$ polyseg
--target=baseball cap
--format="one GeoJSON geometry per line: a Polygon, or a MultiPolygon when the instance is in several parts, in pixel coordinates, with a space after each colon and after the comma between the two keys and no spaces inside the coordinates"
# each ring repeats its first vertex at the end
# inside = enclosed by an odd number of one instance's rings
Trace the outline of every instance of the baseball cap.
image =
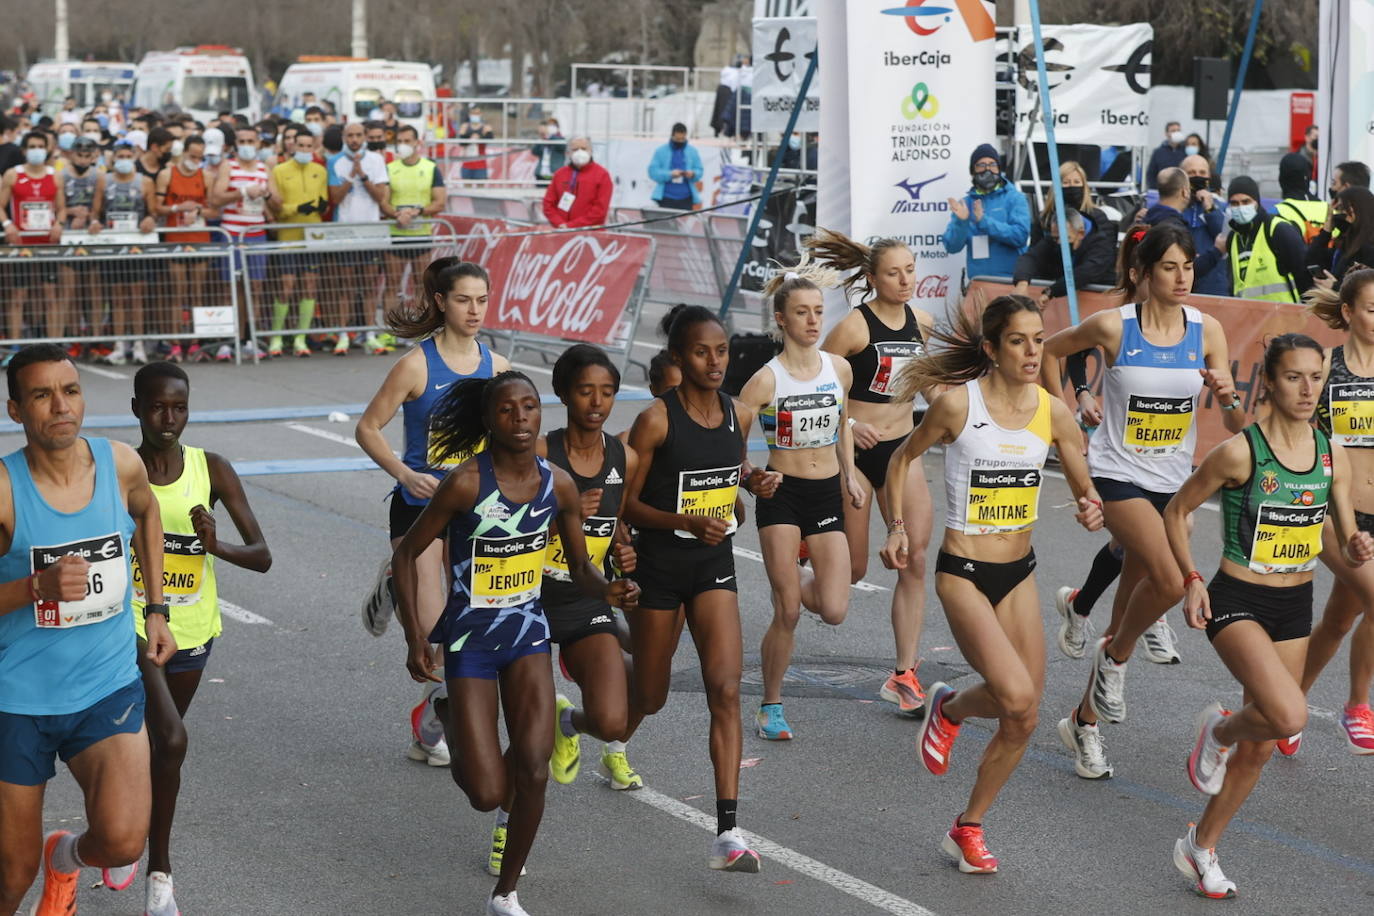
{"type": "Polygon", "coordinates": [[[223,131],[219,128],[211,128],[205,130],[202,135],[205,145],[205,155],[222,155],[225,144],[225,137],[223,131]]]}
{"type": "Polygon", "coordinates": [[[131,130],[125,135],[124,139],[129,144],[141,150],[145,150],[147,145],[147,133],[141,130],[131,130]]]}

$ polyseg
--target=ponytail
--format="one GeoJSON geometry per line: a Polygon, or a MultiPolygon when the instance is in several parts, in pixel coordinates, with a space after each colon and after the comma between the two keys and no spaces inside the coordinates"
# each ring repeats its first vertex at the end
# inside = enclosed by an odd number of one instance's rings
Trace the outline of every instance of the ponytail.
{"type": "Polygon", "coordinates": [[[928,348],[926,355],[907,364],[898,375],[894,383],[892,399],[899,402],[913,401],[917,394],[935,385],[959,385],[979,378],[988,372],[993,363],[983,346],[985,341],[997,347],[1011,317],[1017,312],[1028,311],[1041,314],[1039,306],[1028,297],[1017,295],[1004,295],[996,298],[981,309],[981,314],[968,309],[958,309],[950,328],[934,328],[927,336],[928,342],[940,345],[938,353],[928,348]]]}
{"type": "MultiPolygon", "coordinates": [[[[801,260],[794,267],[779,266],[765,283],[762,291],[765,301],[770,300],[774,314],[784,312],[791,294],[800,290],[822,290],[839,286],[841,282],[840,272],[834,268],[825,266],[813,261],[809,251],[804,250],[801,260]]],[[[780,339],[781,333],[780,328],[775,326],[773,330],[774,339],[780,339]]]]}
{"type": "Polygon", "coordinates": [[[538,393],[531,380],[523,373],[516,371],[506,371],[487,379],[467,379],[454,383],[432,409],[429,418],[431,442],[430,458],[431,466],[436,468],[452,457],[471,454],[487,437],[486,413],[491,398],[498,388],[508,383],[522,382],[538,393]]]}
{"type": "Polygon", "coordinates": [[[802,259],[804,264],[814,252],[817,267],[828,268],[841,274],[848,272],[849,276],[838,281],[848,296],[857,289],[862,303],[876,295],[870,278],[876,274],[882,255],[891,249],[908,247],[904,242],[889,238],[879,239],[870,246],[857,242],[842,234],[828,229],[818,228],[814,234],[804,242],[804,248],[807,258],[802,259]]]}
{"type": "Polygon", "coordinates": [[[1374,283],[1374,269],[1367,268],[1347,272],[1338,290],[1314,286],[1301,297],[1307,302],[1307,311],[1333,329],[1346,330],[1350,327],[1344,315],[1343,306],[1354,307],[1358,299],[1366,287],[1374,283]]]}
{"type": "Polygon", "coordinates": [[[399,305],[385,313],[386,325],[399,337],[410,339],[421,339],[432,335],[445,327],[445,315],[435,300],[449,295],[459,278],[478,278],[490,288],[490,281],[487,271],[478,264],[450,256],[435,259],[424,270],[422,284],[423,293],[416,303],[409,306],[399,305]]]}

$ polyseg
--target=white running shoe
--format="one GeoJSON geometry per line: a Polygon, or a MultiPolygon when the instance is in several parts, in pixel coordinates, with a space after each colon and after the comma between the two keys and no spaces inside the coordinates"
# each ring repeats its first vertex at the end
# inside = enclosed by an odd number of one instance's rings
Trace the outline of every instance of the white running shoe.
{"type": "Polygon", "coordinates": [[[1094,724],[1079,725],[1075,720],[1075,712],[1058,722],[1058,733],[1063,743],[1075,756],[1075,771],[1079,777],[1093,780],[1110,778],[1115,771],[1105,758],[1105,747],[1098,727],[1094,724]]]}
{"type": "Polygon", "coordinates": [[[1137,645],[1143,652],[1147,660],[1153,663],[1164,665],[1181,663],[1181,658],[1177,650],[1175,631],[1165,618],[1161,616],[1138,640],[1137,645]]]}
{"type": "Polygon", "coordinates": [[[1091,707],[1099,718],[1113,724],[1123,722],[1126,715],[1126,708],[1124,694],[1124,679],[1128,663],[1118,663],[1108,657],[1105,650],[1110,638],[1104,637],[1097,642],[1092,675],[1088,697],[1091,707]]]}
{"type": "Polygon", "coordinates": [[[1214,735],[1214,730],[1225,718],[1226,714],[1218,703],[1212,703],[1199,713],[1196,720],[1197,734],[1194,748],[1188,759],[1187,768],[1191,782],[1202,793],[1214,796],[1220,792],[1224,782],[1230,748],[1221,744],[1214,735]]]}
{"type": "Polygon", "coordinates": [[[426,745],[417,740],[413,739],[406,755],[412,760],[425,762],[432,767],[449,767],[451,762],[449,749],[445,740],[441,738],[435,745],[426,745]]]}
{"type": "Polygon", "coordinates": [[[161,872],[149,872],[148,877],[145,916],[180,916],[180,912],[176,904],[173,893],[173,883],[171,875],[161,872]]]}
{"type": "Polygon", "coordinates": [[[138,365],[143,365],[147,363],[148,359],[144,344],[142,340],[135,340],[132,346],[130,357],[131,362],[138,365]]]}
{"type": "Polygon", "coordinates": [[[265,358],[267,355],[261,346],[254,340],[251,339],[242,343],[241,350],[242,358],[251,359],[265,358]]]}
{"type": "Polygon", "coordinates": [[[217,349],[215,355],[215,359],[221,362],[225,362],[234,358],[234,352],[233,347],[229,344],[221,344],[217,349]]]}
{"type": "Polygon", "coordinates": [[[102,361],[108,365],[117,366],[125,365],[128,361],[125,349],[125,341],[115,341],[112,350],[102,361]]]}
{"type": "Polygon", "coordinates": [[[710,869],[746,873],[758,873],[760,869],[760,859],[757,853],[750,849],[738,828],[734,828],[718,835],[713,842],[709,865],[710,869]]]}
{"type": "Polygon", "coordinates": [[[395,611],[395,595],[391,572],[391,557],[387,556],[382,563],[373,589],[362,606],[361,614],[364,627],[373,637],[379,637],[384,634],[395,611]]]}
{"type": "Polygon", "coordinates": [[[1228,899],[1236,896],[1236,885],[1225,876],[1221,869],[1214,849],[1199,849],[1196,845],[1196,826],[1190,823],[1187,834],[1175,842],[1173,860],[1179,871],[1194,881],[1194,889],[1200,895],[1214,899],[1228,899]]]}
{"type": "Polygon", "coordinates": [[[531,916],[519,903],[516,891],[512,891],[509,895],[499,895],[493,894],[488,900],[486,912],[488,916],[531,916]]]}
{"type": "Polygon", "coordinates": [[[1058,632],[1057,642],[1062,654],[1073,659],[1080,659],[1084,657],[1087,645],[1093,634],[1093,629],[1089,618],[1075,612],[1072,607],[1073,600],[1077,597],[1080,590],[1066,586],[1057,590],[1056,597],[1056,607],[1062,619],[1058,632]]]}
{"type": "Polygon", "coordinates": [[[102,885],[112,891],[121,891],[127,889],[134,881],[138,868],[139,863],[137,862],[124,866],[102,868],[102,885]]]}

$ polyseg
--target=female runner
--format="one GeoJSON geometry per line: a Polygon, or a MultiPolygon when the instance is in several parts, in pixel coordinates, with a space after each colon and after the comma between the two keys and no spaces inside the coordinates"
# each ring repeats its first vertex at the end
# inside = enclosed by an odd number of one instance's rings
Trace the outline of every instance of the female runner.
{"type": "Polygon", "coordinates": [[[469,379],[454,384],[432,411],[432,453],[437,460],[473,454],[480,442],[487,448],[446,475],[395,550],[393,561],[398,617],[405,629],[408,650],[407,669],[417,682],[438,680],[433,642],[442,643],[451,702],[442,722],[456,748],[450,771],[476,810],[491,811],[513,797],[503,867],[486,912],[492,916],[526,916],[514,890],[542,816],[554,725],[548,625],[540,600],[541,574],[552,520],[565,547],[571,580],[584,595],[631,607],[639,589],[627,579],[608,584],[589,561],[582,532],[581,499],[571,477],[536,456],[541,413],[539,392],[523,373],[503,372],[490,379],[469,379]],[[454,585],[443,614],[431,630],[418,608],[418,561],[446,529],[454,585]],[[502,753],[497,717],[503,707],[511,746],[502,753]]]}
{"type": "Polygon", "coordinates": [[[890,568],[900,568],[913,559],[900,513],[908,465],[937,443],[945,444],[946,528],[936,565],[936,590],[961,653],[985,680],[958,692],[942,683],[933,684],[917,744],[922,763],[938,776],[948,771],[950,750],[963,722],[968,717],[996,718],[999,726],[984,753],[969,801],[941,844],[965,874],[996,873],[999,864],[987,849],[981,824],[986,813],[1023,755],[1037,721],[1046,663],[1030,533],[1037,518],[1042,468],[1051,443],[1056,446],[1079,510],[1075,517],[1089,531],[1102,526],[1101,506],[1081,453],[1081,434],[1070,409],[1039,386],[1044,330],[1039,306],[1024,296],[999,296],[986,306],[980,320],[960,310],[953,332],[934,331],[931,336],[945,348],[910,365],[899,379],[898,390],[909,395],[934,385],[956,385],[935,399],[920,425],[893,456],[887,506],[891,521],[881,560],[890,568]]]}
{"type": "Polygon", "coordinates": [[[634,659],[627,740],[644,716],[658,711],[666,703],[672,662],[684,614],[699,656],[710,716],[710,749],[717,799],[717,832],[709,861],[711,869],[757,873],[760,860],[737,829],[736,820],[742,742],[739,695],[742,661],[742,639],[732,541],[736,529],[735,500],[741,485],[757,496],[771,497],[782,475],[750,467],[744,455],[753,413],[720,390],[729,359],[726,331],[714,313],[702,307],[679,305],[669,315],[668,348],[682,373],[682,382],[655,400],[634,420],[629,444],[640,463],[624,494],[626,519],[639,529],[635,578],[641,585],[640,609],[629,615],[634,659]]]}
{"type": "Polygon", "coordinates": [[[1235,433],[1244,425],[1244,414],[1230,374],[1226,341],[1219,321],[1183,303],[1193,284],[1193,239],[1185,227],[1164,222],[1149,229],[1134,247],[1125,285],[1126,305],[1094,313],[1078,325],[1056,333],[1045,344],[1047,358],[1065,357],[1091,347],[1101,348],[1107,368],[1104,382],[1102,423],[1089,442],[1088,463],[1104,505],[1105,524],[1126,552],[1110,625],[1096,646],[1090,681],[1083,700],[1057,727],[1062,741],[1075,755],[1075,773],[1087,780],[1112,776],[1097,726],[1100,719],[1117,724],[1125,719],[1124,681],[1126,664],[1140,636],[1182,597],[1183,589],[1175,574],[1163,528],[1162,510],[1190,473],[1197,435],[1195,416],[1202,387],[1210,388],[1228,429],[1235,433]],[[1135,302],[1139,287],[1145,293],[1135,302]]]}
{"type": "Polygon", "coordinates": [[[1323,350],[1317,342],[1302,334],[1286,334],[1272,340],[1264,356],[1263,378],[1273,410],[1265,417],[1212,450],[1169,503],[1163,518],[1185,593],[1184,612],[1191,627],[1205,630],[1216,652],[1244,689],[1244,707],[1230,715],[1214,702],[1199,714],[1196,742],[1187,764],[1194,787],[1211,796],[1201,819],[1174,846],[1174,862],[1204,897],[1233,897],[1237,886],[1222,873],[1214,849],[1227,825],[1254,788],[1277,739],[1299,733],[1307,720],[1306,696],[1300,684],[1312,618],[1312,571],[1323,548],[1323,520],[1329,517],[1336,529],[1326,537],[1348,567],[1374,559],[1374,537],[1356,529],[1350,494],[1351,464],[1344,449],[1334,448],[1325,433],[1309,424],[1323,390],[1323,350]],[[1194,566],[1189,542],[1187,516],[1220,489],[1223,549],[1219,570],[1208,585],[1194,566]]]}
{"type": "Polygon", "coordinates": [[[855,472],[851,432],[846,421],[846,392],[853,382],[847,361],[818,349],[823,310],[821,286],[835,285],[835,271],[803,263],[790,272],[778,272],[765,286],[783,342],[782,352],[757,371],[741,391],[740,401],[757,415],[769,447],[769,469],[784,475],[773,497],[757,501],[755,514],[764,561],[771,587],[774,617],[762,640],[763,698],[756,716],[758,736],[767,740],[789,740],[793,732],[783,713],[781,693],[802,605],[828,624],[837,626],[847,615],[849,592],[849,555],[844,526],[844,502],[861,507],[868,497],[855,472]],[[798,566],[797,556],[803,541],[809,550],[810,568],[798,566]]]}
{"type": "MultiPolygon", "coordinates": [[[[398,481],[390,496],[390,536],[393,550],[431,498],[444,474],[470,456],[458,455],[439,461],[432,447],[430,415],[437,402],[456,383],[469,378],[485,379],[510,368],[506,358],[492,352],[477,339],[488,307],[489,279],[482,266],[446,256],[431,263],[424,272],[424,298],[413,310],[402,307],[387,314],[388,325],[398,336],[420,340],[420,344],[396,361],[356,425],[355,440],[375,463],[398,481]],[[400,409],[403,416],[404,446],[399,460],[381,432],[400,409]]],[[[443,680],[426,683],[420,702],[411,710],[409,758],[437,767],[450,765],[440,717],[445,694],[443,680]]],[[[421,627],[427,632],[433,628],[445,606],[447,589],[442,528],[419,560],[421,586],[418,609],[421,627]]],[[[375,587],[362,607],[363,626],[376,637],[384,633],[395,604],[389,556],[381,565],[375,587]]]]}
{"type": "MultiPolygon", "coordinates": [[[[868,567],[870,510],[875,501],[889,523],[885,493],[890,458],[913,429],[914,392],[906,398],[893,397],[893,384],[904,365],[924,354],[924,337],[934,326],[932,315],[907,303],[915,289],[915,258],[904,243],[890,239],[877,240],[870,248],[835,232],[820,230],[806,243],[818,263],[850,274],[843,284],[847,294],[858,289],[862,302],[830,331],[821,349],[846,358],[853,373],[846,400],[855,447],[855,462],[867,495],[862,506],[845,505],[844,522],[849,548],[852,582],[860,582],[868,567]]],[[[905,502],[897,513],[905,519],[911,550],[910,561],[899,569],[890,611],[896,648],[896,665],[878,695],[909,715],[921,711],[926,698],[916,673],[925,599],[925,552],[932,526],[932,504],[920,461],[910,463],[905,502]]]]}

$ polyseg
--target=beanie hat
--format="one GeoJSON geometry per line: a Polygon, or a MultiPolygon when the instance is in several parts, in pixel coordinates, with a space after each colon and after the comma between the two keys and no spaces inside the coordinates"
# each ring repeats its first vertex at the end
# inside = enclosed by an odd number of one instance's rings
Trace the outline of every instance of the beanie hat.
{"type": "Polygon", "coordinates": [[[1000,154],[992,144],[984,143],[976,147],[970,158],[969,165],[970,173],[972,173],[974,164],[978,161],[985,158],[992,158],[998,162],[999,172],[1002,168],[1002,162],[1000,154]]]}
{"type": "Polygon", "coordinates": [[[1284,198],[1309,199],[1309,183],[1312,173],[1312,163],[1304,156],[1298,153],[1289,153],[1281,158],[1278,171],[1279,184],[1284,198]]]}
{"type": "Polygon", "coordinates": [[[1228,198],[1239,193],[1250,197],[1259,203],[1261,196],[1257,182],[1251,177],[1242,175],[1232,179],[1228,186],[1227,194],[1228,198]]]}

